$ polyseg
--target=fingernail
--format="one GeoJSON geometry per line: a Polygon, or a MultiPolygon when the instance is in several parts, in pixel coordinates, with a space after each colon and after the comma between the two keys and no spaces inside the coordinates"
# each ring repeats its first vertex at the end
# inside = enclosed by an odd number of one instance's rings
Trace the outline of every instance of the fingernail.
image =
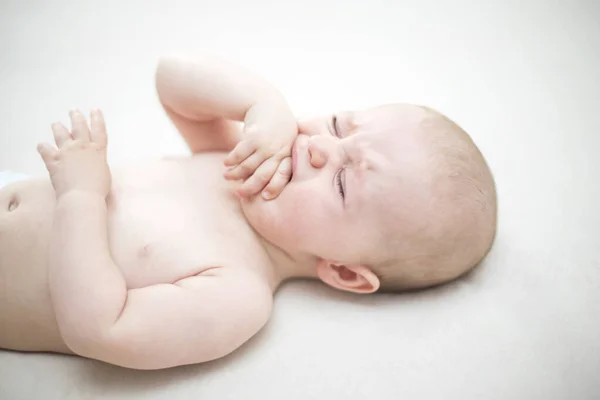
{"type": "Polygon", "coordinates": [[[271,193],[267,191],[263,191],[262,193],[262,197],[267,200],[271,199],[272,195],[271,193]]]}

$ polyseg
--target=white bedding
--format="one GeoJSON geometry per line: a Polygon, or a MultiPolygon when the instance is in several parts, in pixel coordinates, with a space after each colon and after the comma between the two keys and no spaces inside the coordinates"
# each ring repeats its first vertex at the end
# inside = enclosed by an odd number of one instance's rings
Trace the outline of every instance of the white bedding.
{"type": "Polygon", "coordinates": [[[131,371],[76,357],[0,351],[0,399],[533,399],[600,399],[600,162],[596,156],[600,148],[600,2],[575,1],[561,7],[544,3],[464,0],[454,2],[378,1],[229,2],[177,1],[86,1],[20,2],[8,0],[0,3],[0,168],[39,176],[45,172],[34,145],[50,138],[49,124],[56,119],[66,120],[68,108],[102,107],[109,125],[111,163],[131,162],[143,157],[185,153],[185,148],[156,102],[152,73],[158,55],[176,51],[212,51],[244,63],[280,86],[298,114],[364,107],[386,102],[403,101],[427,104],[449,115],[470,132],[486,156],[497,180],[500,210],[497,242],[485,263],[465,279],[442,289],[418,294],[358,297],[335,292],[315,283],[299,282],[284,286],[277,295],[274,316],[264,331],[231,356],[209,364],[149,372],[131,371]]]}

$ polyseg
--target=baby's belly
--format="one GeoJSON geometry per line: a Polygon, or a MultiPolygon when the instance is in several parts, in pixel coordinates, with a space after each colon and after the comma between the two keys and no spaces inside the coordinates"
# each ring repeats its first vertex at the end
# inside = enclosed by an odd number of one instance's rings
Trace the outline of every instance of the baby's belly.
{"type": "Polygon", "coordinates": [[[66,346],[62,343],[51,306],[47,280],[47,266],[46,259],[55,203],[55,195],[49,181],[45,179],[17,182],[0,190],[0,347],[18,350],[41,350],[67,352],[66,346]]]}

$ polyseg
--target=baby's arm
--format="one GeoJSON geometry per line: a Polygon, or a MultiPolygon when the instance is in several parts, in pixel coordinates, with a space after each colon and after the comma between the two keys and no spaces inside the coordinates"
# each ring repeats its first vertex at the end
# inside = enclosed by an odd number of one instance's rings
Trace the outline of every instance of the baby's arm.
{"type": "Polygon", "coordinates": [[[238,122],[243,122],[247,111],[254,105],[273,101],[282,102],[282,96],[272,85],[257,75],[241,67],[210,56],[200,56],[189,58],[172,56],[161,58],[156,71],[156,86],[160,101],[169,116],[182,135],[193,153],[208,151],[231,151],[239,141],[241,132],[238,122]]]}
{"type": "Polygon", "coordinates": [[[92,113],[91,129],[88,129],[86,119],[78,112],[73,112],[71,116],[73,128],[71,133],[61,124],[53,125],[56,147],[41,144],[38,149],[47,167],[57,198],[49,258],[49,282],[52,302],[60,332],[66,344],[71,350],[80,355],[127,367],[141,369],[156,369],[201,362],[224,356],[242,344],[262,327],[270,314],[272,298],[270,289],[248,270],[241,268],[232,273],[230,269],[216,267],[203,273],[173,282],[128,290],[123,274],[111,257],[108,242],[106,197],[110,190],[110,173],[106,160],[106,133],[100,112],[92,113]]]}

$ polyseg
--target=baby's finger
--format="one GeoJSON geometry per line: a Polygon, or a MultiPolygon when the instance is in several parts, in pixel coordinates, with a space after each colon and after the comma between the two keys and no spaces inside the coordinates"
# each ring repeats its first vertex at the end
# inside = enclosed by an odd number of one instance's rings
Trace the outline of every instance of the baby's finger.
{"type": "Polygon", "coordinates": [[[252,196],[262,191],[272,178],[276,171],[279,165],[279,160],[272,158],[262,163],[251,176],[237,191],[240,196],[252,196]]]}
{"type": "Polygon", "coordinates": [[[239,164],[225,171],[224,178],[231,180],[235,180],[246,179],[251,176],[264,161],[264,157],[257,153],[254,153],[244,160],[239,164]]]}
{"type": "Polygon", "coordinates": [[[47,165],[55,161],[58,154],[58,150],[49,144],[47,143],[41,143],[37,145],[37,150],[46,165],[47,165]]]}
{"type": "Polygon", "coordinates": [[[277,197],[281,193],[283,189],[288,183],[292,175],[292,157],[287,157],[281,161],[277,170],[273,176],[271,180],[263,191],[262,197],[266,200],[271,200],[277,197]]]}
{"type": "Polygon", "coordinates": [[[251,141],[247,140],[241,140],[235,147],[228,155],[223,162],[227,166],[233,166],[239,164],[250,156],[255,153],[256,147],[251,141]]]}
{"type": "Polygon", "coordinates": [[[84,116],[80,111],[76,110],[70,110],[70,116],[72,128],[72,135],[75,140],[90,141],[90,135],[88,125],[86,120],[84,116]]]}
{"type": "Polygon", "coordinates": [[[90,137],[91,141],[98,144],[102,146],[107,146],[107,136],[105,122],[102,112],[98,109],[96,109],[91,111],[90,116],[90,137]]]}
{"type": "Polygon", "coordinates": [[[71,135],[67,128],[61,123],[60,122],[56,122],[51,125],[52,130],[53,132],[53,136],[56,144],[59,148],[62,147],[65,142],[69,139],[71,139],[71,135]]]}

